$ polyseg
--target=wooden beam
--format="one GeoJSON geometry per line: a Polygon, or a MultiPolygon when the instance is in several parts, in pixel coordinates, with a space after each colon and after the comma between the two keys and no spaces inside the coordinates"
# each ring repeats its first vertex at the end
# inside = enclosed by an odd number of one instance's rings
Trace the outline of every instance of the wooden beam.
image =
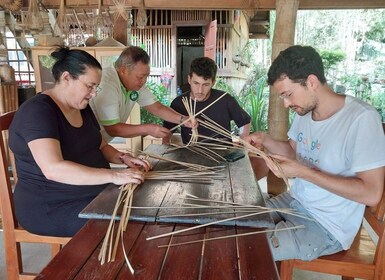
{"type": "Polygon", "coordinates": [[[339,1],[333,0],[321,0],[317,1],[311,0],[300,0],[299,9],[366,9],[373,8],[371,9],[380,8],[385,8],[385,0],[337,0],[339,1]]]}
{"type": "MultiPolygon", "coordinates": [[[[275,0],[224,0],[218,1],[196,0],[144,0],[145,9],[160,9],[183,10],[231,10],[235,9],[244,10],[275,10],[275,0]]],[[[299,9],[352,9],[385,8],[385,0],[319,0],[300,0],[299,9]]],[[[69,7],[77,8],[84,7],[97,7],[98,1],[96,0],[67,0],[65,4],[69,7]]],[[[43,0],[44,5],[48,8],[58,8],[61,0],[43,0]]],[[[142,0],[126,0],[126,5],[135,9],[142,7],[142,0]]],[[[113,6],[113,0],[102,0],[103,6],[113,6]]],[[[28,7],[28,0],[24,0],[23,6],[28,7]]],[[[123,0],[119,2],[124,2],[123,0]]]]}

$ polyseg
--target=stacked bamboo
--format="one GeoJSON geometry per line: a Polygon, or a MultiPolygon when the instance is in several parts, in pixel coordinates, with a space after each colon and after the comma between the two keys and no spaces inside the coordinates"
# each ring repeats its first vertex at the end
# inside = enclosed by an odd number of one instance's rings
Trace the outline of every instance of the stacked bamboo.
{"type": "Polygon", "coordinates": [[[0,114],[3,114],[7,112],[14,111],[18,109],[18,84],[15,79],[15,74],[14,70],[11,66],[2,64],[4,65],[0,65],[0,114]]]}
{"type": "Polygon", "coordinates": [[[0,114],[3,114],[10,111],[14,111],[18,109],[18,83],[16,82],[8,82],[4,83],[1,83],[0,88],[0,114]]]}
{"type": "MultiPolygon", "coordinates": [[[[7,65],[1,65],[0,68],[0,115],[1,115],[7,112],[14,111],[18,110],[18,84],[15,80],[15,75],[12,67],[7,65]]],[[[2,136],[6,147],[8,147],[8,131],[3,131],[2,136]]],[[[10,166],[13,166],[11,162],[11,152],[9,148],[6,151],[8,161],[10,166]]]]}

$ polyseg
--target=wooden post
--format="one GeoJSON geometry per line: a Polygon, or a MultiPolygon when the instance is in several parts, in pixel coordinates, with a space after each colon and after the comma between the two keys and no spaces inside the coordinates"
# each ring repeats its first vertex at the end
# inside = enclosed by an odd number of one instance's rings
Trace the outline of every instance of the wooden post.
{"type": "MultiPolygon", "coordinates": [[[[299,4],[299,0],[276,0],[276,19],[272,47],[272,61],[276,58],[281,51],[294,44],[296,20],[297,12],[299,4]]],[[[288,109],[284,108],[282,99],[277,98],[277,95],[270,86],[269,108],[268,119],[269,134],[275,139],[282,140],[287,140],[288,122],[288,109]]],[[[267,177],[268,193],[275,195],[286,191],[286,186],[283,180],[277,178],[270,170],[267,177]]]]}

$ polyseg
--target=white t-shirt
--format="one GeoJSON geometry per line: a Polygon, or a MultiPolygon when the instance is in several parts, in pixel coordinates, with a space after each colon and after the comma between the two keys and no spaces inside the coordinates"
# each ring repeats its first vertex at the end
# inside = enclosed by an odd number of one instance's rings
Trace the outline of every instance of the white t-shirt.
{"type": "Polygon", "coordinates": [[[145,84],[137,93],[132,91],[133,95],[130,94],[131,92],[126,93],[124,88],[120,81],[119,77],[115,68],[110,67],[102,70],[102,76],[100,85],[101,91],[90,101],[90,105],[101,127],[101,131],[104,138],[108,143],[113,139],[104,129],[103,125],[113,125],[119,123],[126,123],[132,109],[136,102],[142,107],[154,104],[157,100],[145,84]]]}
{"type": "MultiPolygon", "coordinates": [[[[296,116],[288,133],[289,138],[296,142],[296,149],[297,159],[307,165],[331,174],[346,176],[355,176],[356,172],[364,171],[377,168],[385,165],[385,138],[380,117],[376,110],[367,104],[351,96],[346,96],[344,107],[330,118],[322,121],[313,121],[310,113],[304,116],[296,116]]],[[[305,180],[296,178],[290,191],[291,196],[300,202],[313,216],[323,226],[339,241],[344,249],[349,249],[362,221],[365,205],[347,199],[332,193],[305,180]]]]}

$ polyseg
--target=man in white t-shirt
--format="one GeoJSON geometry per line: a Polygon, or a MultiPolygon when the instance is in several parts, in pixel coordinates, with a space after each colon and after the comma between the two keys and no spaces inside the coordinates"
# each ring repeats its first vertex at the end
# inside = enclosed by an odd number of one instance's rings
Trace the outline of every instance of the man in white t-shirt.
{"type": "MultiPolygon", "coordinates": [[[[267,206],[274,208],[292,208],[310,220],[291,215],[274,213],[273,218],[276,223],[276,229],[284,229],[292,226],[305,225],[303,229],[276,231],[270,236],[271,249],[275,260],[293,259],[312,260],[322,255],[326,255],[350,248],[354,238],[362,222],[365,205],[374,206],[380,201],[382,195],[385,171],[385,138],[380,116],[373,107],[351,96],[340,95],[336,93],[327,85],[321,57],[311,46],[293,46],[281,52],[271,65],[268,74],[268,84],[272,86],[271,94],[283,100],[284,106],[296,111],[296,115],[288,133],[289,141],[277,141],[266,133],[258,132],[246,137],[246,140],[257,147],[263,146],[280,165],[286,177],[296,178],[290,190],[266,201],[267,206]]],[[[277,177],[282,176],[276,166],[268,165],[277,177]]]]}
{"type": "MultiPolygon", "coordinates": [[[[115,67],[103,69],[100,87],[100,91],[97,96],[91,100],[90,105],[94,112],[102,129],[102,134],[106,141],[110,142],[113,137],[130,137],[150,135],[161,139],[170,133],[168,129],[156,124],[142,124],[138,125],[128,124],[126,122],[134,105],[137,103],[149,112],[165,120],[175,123],[181,123],[188,117],[180,114],[156,100],[153,95],[145,84],[150,73],[150,59],[147,53],[141,48],[134,46],[130,46],[122,52],[115,63],[115,67]]],[[[191,127],[191,122],[187,122],[185,126],[191,127]]]]}

